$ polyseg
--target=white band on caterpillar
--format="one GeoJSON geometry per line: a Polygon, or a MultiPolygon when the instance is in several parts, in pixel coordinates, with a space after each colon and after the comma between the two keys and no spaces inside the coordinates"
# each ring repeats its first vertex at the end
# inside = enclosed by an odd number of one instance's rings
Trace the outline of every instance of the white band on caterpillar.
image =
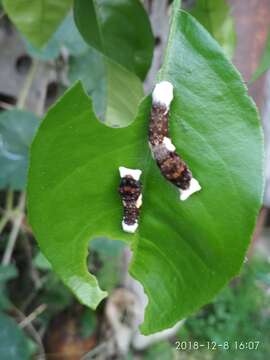
{"type": "Polygon", "coordinates": [[[167,149],[168,151],[173,152],[176,150],[176,149],[172,142],[170,138],[166,137],[163,138],[163,143],[167,149]]]}
{"type": "Polygon", "coordinates": [[[138,181],[139,180],[142,173],[142,171],[138,169],[132,169],[124,167],[120,166],[122,167],[119,167],[120,177],[122,178],[129,175],[130,176],[131,176],[136,180],[138,181]]]}
{"type": "Polygon", "coordinates": [[[192,194],[201,190],[201,187],[199,183],[195,178],[191,178],[190,183],[190,184],[189,188],[185,190],[179,189],[180,195],[180,200],[184,201],[189,198],[192,194]]]}
{"type": "Polygon", "coordinates": [[[130,225],[126,224],[123,220],[122,222],[122,228],[125,232],[130,233],[135,233],[138,227],[138,222],[133,223],[135,224],[130,225]]]}
{"type": "Polygon", "coordinates": [[[130,233],[135,233],[138,227],[139,210],[142,204],[142,197],[141,182],[139,181],[142,171],[138,169],[132,169],[124,167],[119,167],[119,169],[121,180],[119,188],[119,192],[121,196],[124,209],[122,224],[123,231],[130,233]]]}
{"type": "Polygon", "coordinates": [[[154,104],[159,104],[164,105],[169,109],[171,102],[173,99],[173,86],[170,82],[166,81],[161,81],[163,82],[157,83],[155,87],[152,94],[152,99],[154,104]]]}

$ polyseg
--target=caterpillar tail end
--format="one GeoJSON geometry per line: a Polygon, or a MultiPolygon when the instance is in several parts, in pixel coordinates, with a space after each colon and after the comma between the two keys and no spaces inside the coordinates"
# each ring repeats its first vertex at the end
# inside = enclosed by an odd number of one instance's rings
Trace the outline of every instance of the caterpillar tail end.
{"type": "Polygon", "coordinates": [[[123,220],[122,222],[122,228],[124,232],[125,230],[125,232],[134,234],[136,231],[138,227],[138,223],[136,221],[134,224],[130,225],[126,224],[123,220]]]}
{"type": "Polygon", "coordinates": [[[179,189],[180,193],[180,200],[183,201],[187,200],[192,194],[201,190],[202,189],[198,181],[194,178],[192,178],[190,182],[190,184],[189,188],[185,190],[181,189],[179,189]]]}

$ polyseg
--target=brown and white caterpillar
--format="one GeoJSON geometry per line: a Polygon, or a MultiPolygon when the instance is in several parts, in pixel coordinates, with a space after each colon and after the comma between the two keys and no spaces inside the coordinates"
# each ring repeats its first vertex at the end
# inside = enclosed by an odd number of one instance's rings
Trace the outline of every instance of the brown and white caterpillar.
{"type": "Polygon", "coordinates": [[[124,208],[124,211],[122,223],[122,229],[127,232],[134,233],[138,227],[139,210],[142,204],[142,186],[140,180],[139,180],[142,172],[138,169],[131,169],[123,167],[119,167],[119,170],[121,179],[119,189],[119,193],[122,199],[122,203],[124,208]]]}
{"type": "Polygon", "coordinates": [[[169,135],[168,124],[170,105],[173,99],[173,85],[167,81],[162,81],[156,85],[152,94],[152,105],[150,122],[149,127],[149,144],[153,157],[156,161],[163,176],[169,181],[179,188],[181,200],[185,200],[193,193],[202,189],[198,181],[193,177],[191,172],[185,163],[176,152],[176,149],[171,140],[169,135]]]}

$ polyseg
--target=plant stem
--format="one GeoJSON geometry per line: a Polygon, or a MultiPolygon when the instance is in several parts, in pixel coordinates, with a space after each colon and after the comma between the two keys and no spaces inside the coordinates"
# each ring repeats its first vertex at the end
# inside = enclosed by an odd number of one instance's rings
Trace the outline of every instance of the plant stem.
{"type": "Polygon", "coordinates": [[[17,108],[21,110],[24,109],[26,100],[33,82],[36,72],[38,68],[39,60],[35,59],[34,59],[30,69],[28,73],[25,81],[20,93],[17,103],[17,108]]]}
{"type": "Polygon", "coordinates": [[[1,219],[0,222],[0,235],[7,224],[10,218],[10,215],[7,213],[5,213],[1,219]]]}
{"type": "Polygon", "coordinates": [[[3,230],[9,221],[12,215],[13,199],[13,191],[9,189],[8,189],[7,193],[6,204],[5,210],[3,216],[0,221],[0,234],[1,234],[3,230]]]}
{"type": "Polygon", "coordinates": [[[13,197],[14,194],[12,190],[10,189],[9,188],[7,192],[6,205],[6,212],[11,212],[13,207],[13,199],[14,195],[13,197]]]}
{"type": "Polygon", "coordinates": [[[19,323],[19,327],[22,328],[26,327],[28,325],[34,321],[40,314],[46,310],[47,306],[46,304],[42,304],[38,306],[31,314],[26,317],[19,323]]]}
{"type": "Polygon", "coordinates": [[[3,257],[2,261],[2,265],[5,266],[9,264],[11,259],[14,248],[20,229],[24,217],[25,199],[25,193],[21,193],[20,199],[19,200],[19,204],[16,210],[15,211],[17,214],[14,220],[14,223],[8,241],[3,257]]]}
{"type": "MultiPolygon", "coordinates": [[[[26,331],[27,329],[29,333],[36,342],[38,344],[40,353],[39,358],[40,359],[44,360],[46,359],[45,354],[45,350],[43,344],[42,339],[38,332],[32,324],[31,322],[25,325],[26,331]]],[[[14,306],[13,305],[13,309],[17,315],[18,315],[22,322],[23,321],[26,317],[19,309],[14,306]]]]}
{"type": "MultiPolygon", "coordinates": [[[[13,225],[8,241],[3,257],[2,261],[2,265],[9,265],[15,245],[20,229],[24,217],[25,199],[25,193],[21,193],[18,206],[14,211],[12,210],[13,204],[13,192],[10,190],[8,190],[7,197],[7,202],[6,211],[0,223],[0,233],[4,228],[14,213],[15,213],[15,216],[13,225]]],[[[34,59],[25,81],[21,90],[17,103],[17,109],[23,110],[36,73],[38,68],[39,60],[34,59]]]]}

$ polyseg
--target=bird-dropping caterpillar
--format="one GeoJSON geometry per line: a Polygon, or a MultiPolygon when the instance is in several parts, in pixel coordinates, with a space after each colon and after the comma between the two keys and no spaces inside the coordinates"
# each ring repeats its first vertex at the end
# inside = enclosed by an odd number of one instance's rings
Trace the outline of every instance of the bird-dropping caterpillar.
{"type": "Polygon", "coordinates": [[[156,85],[152,94],[152,105],[149,129],[149,144],[153,157],[156,161],[163,176],[169,181],[179,188],[181,200],[185,200],[193,193],[202,189],[198,181],[192,177],[192,174],[186,164],[176,152],[176,149],[171,140],[169,135],[168,124],[169,113],[171,101],[173,100],[173,85],[167,81],[162,81],[156,85]]]}
{"type": "Polygon", "coordinates": [[[142,186],[140,180],[139,180],[142,172],[138,169],[131,169],[123,167],[119,167],[120,176],[121,178],[120,185],[118,190],[121,197],[124,210],[123,218],[122,223],[122,229],[127,232],[133,233],[137,230],[138,226],[139,210],[142,204],[142,186]]]}

